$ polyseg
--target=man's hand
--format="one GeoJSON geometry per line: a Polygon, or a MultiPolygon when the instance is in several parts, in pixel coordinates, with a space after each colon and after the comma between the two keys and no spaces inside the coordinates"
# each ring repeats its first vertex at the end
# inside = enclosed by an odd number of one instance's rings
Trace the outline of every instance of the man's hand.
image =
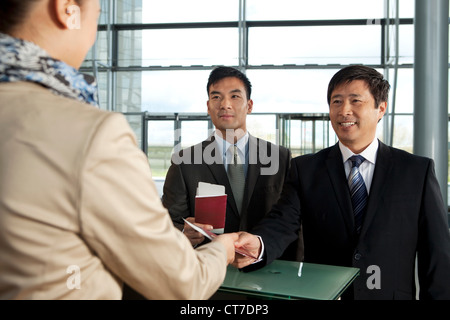
{"type": "MultiPolygon", "coordinates": [[[[260,239],[256,236],[252,234],[245,232],[239,232],[239,239],[235,243],[235,247],[244,249],[256,257],[259,257],[261,250],[261,243],[260,239]]],[[[237,253],[235,259],[232,265],[237,268],[242,268],[248,266],[256,261],[252,258],[238,254],[237,253]]]]}
{"type": "MultiPolygon", "coordinates": [[[[186,223],[184,225],[184,231],[183,231],[186,236],[190,241],[193,246],[197,245],[203,242],[204,241],[204,237],[201,233],[196,231],[190,226],[186,223]]],[[[193,217],[187,217],[186,220],[205,230],[209,230],[209,231],[213,229],[213,226],[204,224],[196,223],[195,222],[195,218],[193,217]]]]}

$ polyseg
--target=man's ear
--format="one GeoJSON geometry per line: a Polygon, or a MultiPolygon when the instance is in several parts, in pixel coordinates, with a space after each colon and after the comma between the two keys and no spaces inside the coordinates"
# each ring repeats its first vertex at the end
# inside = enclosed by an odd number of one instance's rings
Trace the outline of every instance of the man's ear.
{"type": "Polygon", "coordinates": [[[379,112],[379,118],[378,122],[379,120],[380,122],[383,117],[387,109],[387,102],[382,102],[379,106],[378,108],[379,112]]]}
{"type": "Polygon", "coordinates": [[[61,28],[68,29],[74,29],[74,21],[79,21],[80,9],[76,2],[73,0],[53,0],[49,2],[57,22],[61,28]]]}
{"type": "Polygon", "coordinates": [[[251,100],[248,100],[247,104],[248,110],[247,109],[247,114],[251,114],[253,109],[253,100],[249,99],[251,100]]]}
{"type": "Polygon", "coordinates": [[[210,114],[210,108],[209,99],[207,102],[207,112],[209,116],[210,114]]]}

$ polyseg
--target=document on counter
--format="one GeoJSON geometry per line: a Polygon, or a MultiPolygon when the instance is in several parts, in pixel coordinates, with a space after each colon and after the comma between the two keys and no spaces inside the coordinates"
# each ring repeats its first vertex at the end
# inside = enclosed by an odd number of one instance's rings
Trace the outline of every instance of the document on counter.
{"type": "MultiPolygon", "coordinates": [[[[214,240],[213,239],[218,236],[212,232],[205,230],[197,226],[183,218],[184,221],[195,230],[203,235],[210,240],[214,240]]],[[[244,256],[251,257],[249,258],[255,259],[255,263],[260,261],[261,260],[251,254],[246,250],[241,248],[235,248],[235,252],[244,256]]]]}

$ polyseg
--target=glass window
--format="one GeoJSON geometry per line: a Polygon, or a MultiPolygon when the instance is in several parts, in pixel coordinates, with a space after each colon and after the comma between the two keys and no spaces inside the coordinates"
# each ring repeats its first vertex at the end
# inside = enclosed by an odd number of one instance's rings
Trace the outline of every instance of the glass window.
{"type": "MultiPolygon", "coordinates": [[[[173,153],[199,143],[207,138],[211,133],[208,129],[208,121],[204,120],[182,120],[180,123],[181,129],[175,130],[175,120],[148,120],[148,156],[154,178],[164,178],[171,163],[171,157],[173,153]]],[[[152,116],[150,113],[150,119],[152,116]]]]}
{"type": "Polygon", "coordinates": [[[98,94],[99,104],[101,109],[106,110],[110,110],[108,109],[109,101],[109,93],[108,86],[109,82],[108,78],[109,76],[109,72],[98,72],[97,74],[98,94]]]}
{"type": "MultiPolygon", "coordinates": [[[[351,64],[362,64],[374,66],[382,73],[388,72],[389,82],[394,85],[395,25],[388,26],[388,33],[379,21],[388,17],[395,18],[397,1],[325,0],[310,1],[302,0],[226,0],[164,0],[102,0],[102,13],[99,20],[103,30],[108,23],[122,24],[118,28],[113,24],[109,31],[99,31],[95,47],[88,54],[81,71],[98,75],[100,108],[122,112],[130,112],[206,114],[206,83],[212,67],[218,65],[240,66],[247,74],[253,86],[254,111],[247,119],[248,130],[256,136],[276,143],[281,134],[276,131],[276,116],[265,113],[284,113],[303,114],[329,113],[326,97],[329,80],[342,67],[351,64]],[[221,27],[220,22],[233,22],[237,26],[240,8],[245,3],[248,37],[239,38],[239,27],[221,27]],[[277,21],[310,21],[314,26],[269,26],[277,21]],[[356,20],[360,25],[330,25],[331,20],[356,20]],[[387,36],[386,52],[382,54],[382,35],[387,36]],[[114,20],[110,21],[110,12],[114,12],[114,20]],[[248,55],[240,57],[240,52],[248,55]]],[[[412,147],[414,100],[414,24],[400,24],[399,47],[399,65],[396,97],[394,146],[410,151],[412,147]]],[[[335,142],[335,135],[329,124],[295,119],[288,125],[291,135],[289,143],[299,152],[312,152],[335,142]]],[[[165,176],[174,146],[174,121],[152,121],[149,125],[149,158],[157,178],[165,176]]],[[[190,118],[181,122],[181,147],[185,148],[206,138],[208,134],[208,120],[194,121],[190,118]]],[[[399,0],[399,17],[413,20],[415,13],[414,0],[399,0]]],[[[143,141],[139,117],[129,119],[139,141],[143,141]]],[[[378,136],[381,140],[389,131],[382,120],[378,128],[378,136]]],[[[386,123],[393,119],[387,115],[386,123]]],[[[393,94],[391,89],[391,107],[393,94]]]]}
{"type": "Polygon", "coordinates": [[[295,119],[289,120],[288,129],[286,133],[288,137],[290,149],[293,157],[305,154],[314,153],[335,143],[336,141],[336,136],[329,121],[324,120],[310,119],[304,118],[306,119],[295,119]]]}
{"type": "Polygon", "coordinates": [[[239,17],[239,0],[188,0],[190,1],[182,0],[144,0],[142,6],[142,23],[164,23],[187,22],[196,22],[237,21],[239,17]]]}
{"type": "Polygon", "coordinates": [[[171,70],[167,71],[153,71],[117,72],[116,110],[120,112],[140,112],[146,111],[154,113],[207,113],[207,107],[206,103],[208,98],[206,87],[210,70],[171,70]]]}
{"type": "Polygon", "coordinates": [[[85,59],[82,64],[82,67],[92,68],[94,60],[104,65],[108,65],[109,58],[110,60],[108,49],[107,32],[103,31],[99,31],[97,34],[97,39],[95,43],[86,55],[85,59]]]}
{"type": "MultiPolygon", "coordinates": [[[[402,18],[414,18],[415,14],[415,1],[411,0],[400,0],[399,3],[399,17],[402,18]]],[[[394,6],[394,4],[391,0],[391,6],[394,6]]]]}
{"type": "MultiPolygon", "coordinates": [[[[413,154],[413,147],[414,125],[414,118],[412,114],[397,114],[394,120],[394,124],[393,147],[401,149],[406,151],[413,154]]],[[[385,143],[389,143],[389,137],[384,136],[385,126],[390,124],[390,119],[388,122],[386,114],[378,125],[377,130],[377,138],[385,143]]]]}
{"type": "Polygon", "coordinates": [[[275,1],[269,0],[247,0],[247,20],[309,20],[332,19],[371,19],[384,17],[384,1],[377,0],[373,1],[349,0],[317,0],[313,1],[305,0],[279,0],[275,1]]]}
{"type": "Polygon", "coordinates": [[[107,24],[111,22],[110,19],[110,15],[111,9],[110,5],[113,5],[111,1],[107,0],[101,0],[100,3],[101,8],[101,12],[99,17],[98,22],[100,25],[107,24]]]}
{"type": "MultiPolygon", "coordinates": [[[[414,70],[409,68],[404,69],[400,68],[398,71],[397,89],[396,94],[395,113],[414,113],[414,70]]],[[[390,101],[388,107],[388,112],[392,112],[393,100],[394,70],[390,68],[389,77],[389,82],[391,85],[390,97],[390,101]]]]}
{"type": "Polygon", "coordinates": [[[260,65],[273,64],[277,65],[292,64],[302,65],[307,64],[370,64],[379,64],[381,52],[381,26],[377,25],[363,26],[336,26],[330,27],[326,26],[316,27],[255,27],[249,29],[249,65],[260,65]]]}
{"type": "Polygon", "coordinates": [[[414,119],[413,115],[396,115],[394,122],[394,138],[393,145],[397,148],[404,150],[408,152],[413,153],[413,137],[414,119]]]}
{"type": "Polygon", "coordinates": [[[127,30],[125,31],[118,32],[118,60],[117,64],[121,67],[138,66],[142,66],[142,49],[143,45],[142,36],[143,30],[127,30]]]}
{"type": "Polygon", "coordinates": [[[277,138],[278,134],[276,127],[276,115],[259,115],[256,113],[251,113],[247,118],[247,129],[249,133],[256,137],[269,141],[277,145],[277,138]]]}
{"type": "Polygon", "coordinates": [[[138,145],[143,151],[143,145],[143,122],[144,120],[142,115],[138,114],[134,115],[135,114],[126,114],[125,116],[136,137],[138,145]]]}
{"type": "Polygon", "coordinates": [[[181,149],[183,149],[195,145],[208,138],[210,132],[208,130],[208,121],[198,121],[191,120],[187,121],[181,121],[181,130],[180,134],[181,142],[181,149]]]}
{"type": "Polygon", "coordinates": [[[208,66],[217,65],[238,65],[239,47],[239,34],[237,28],[203,28],[199,29],[165,29],[134,31],[123,31],[119,32],[119,66],[125,67],[130,66],[183,66],[204,65],[208,66]]]}
{"type": "Polygon", "coordinates": [[[120,112],[142,112],[142,77],[141,72],[117,72],[116,77],[116,88],[115,92],[116,96],[116,104],[114,110],[120,112]]]}
{"type": "MultiPolygon", "coordinates": [[[[142,6],[142,0],[115,0],[116,23],[123,24],[142,23],[142,13],[143,15],[142,6]]],[[[149,0],[145,0],[145,2],[149,0]]]]}
{"type": "Polygon", "coordinates": [[[252,98],[254,102],[253,111],[255,113],[261,112],[266,113],[328,113],[327,92],[328,84],[333,75],[337,72],[337,69],[316,69],[312,70],[306,69],[280,69],[278,70],[248,70],[247,74],[252,84],[252,98]]]}
{"type": "Polygon", "coordinates": [[[158,178],[165,177],[170,165],[171,158],[174,148],[174,141],[175,137],[174,132],[174,121],[157,120],[153,121],[148,121],[148,157],[152,172],[153,178],[158,178]]]}
{"type": "Polygon", "coordinates": [[[207,107],[206,102],[208,98],[206,87],[210,70],[191,71],[152,71],[142,72],[142,111],[169,113],[181,112],[188,113],[198,112],[203,113],[207,113],[207,107]]]}
{"type": "MultiPolygon", "coordinates": [[[[414,25],[399,25],[399,65],[406,64],[414,64],[414,25]]],[[[386,55],[386,62],[390,64],[394,64],[396,56],[396,25],[391,25],[388,30],[390,40],[388,44],[386,55]]]]}
{"type": "Polygon", "coordinates": [[[414,64],[414,25],[400,25],[399,30],[399,64],[414,64]]]}

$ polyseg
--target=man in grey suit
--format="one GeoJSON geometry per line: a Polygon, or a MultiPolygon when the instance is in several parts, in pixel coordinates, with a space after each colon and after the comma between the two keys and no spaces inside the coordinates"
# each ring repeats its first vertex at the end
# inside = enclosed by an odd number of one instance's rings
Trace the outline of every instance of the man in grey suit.
{"type": "MultiPolygon", "coordinates": [[[[290,164],[291,155],[289,150],[253,136],[248,133],[246,125],[246,117],[253,111],[253,102],[251,98],[251,84],[247,77],[237,69],[229,67],[218,67],[211,72],[207,84],[208,100],[207,105],[209,114],[216,130],[207,140],[173,155],[171,166],[168,171],[163,189],[163,205],[168,209],[174,223],[190,240],[193,245],[201,244],[205,240],[203,236],[184,223],[182,217],[195,224],[195,198],[198,183],[203,182],[224,185],[227,197],[225,233],[251,229],[260,219],[264,217],[278,199],[290,164]],[[245,180],[240,191],[233,188],[229,178],[229,173],[228,165],[233,162],[229,146],[237,146],[237,155],[243,165],[245,180]]],[[[297,260],[297,243],[295,239],[283,258],[290,260],[297,260]]],[[[200,227],[212,230],[212,226],[196,223],[200,227]]]]}
{"type": "MultiPolygon", "coordinates": [[[[355,267],[360,269],[360,275],[345,297],[357,299],[414,299],[416,295],[415,278],[416,256],[420,299],[450,299],[450,238],[446,210],[435,174],[433,160],[415,155],[387,146],[376,139],[377,123],[382,119],[387,107],[389,84],[377,70],[362,66],[350,66],[339,71],[330,81],[328,95],[331,122],[340,142],[315,154],[301,156],[294,159],[280,199],[265,219],[248,233],[242,233],[237,245],[244,246],[255,254],[262,254],[264,260],[249,267],[256,268],[276,259],[288,243],[292,242],[301,223],[303,228],[305,262],[355,267]],[[355,195],[362,191],[358,199],[352,198],[354,182],[360,182],[358,191],[354,191],[355,195]],[[264,244],[264,251],[261,250],[261,240],[264,244]],[[353,156],[363,157],[353,161],[353,156]]],[[[234,265],[241,269],[254,261],[239,256],[234,265]]]]}

